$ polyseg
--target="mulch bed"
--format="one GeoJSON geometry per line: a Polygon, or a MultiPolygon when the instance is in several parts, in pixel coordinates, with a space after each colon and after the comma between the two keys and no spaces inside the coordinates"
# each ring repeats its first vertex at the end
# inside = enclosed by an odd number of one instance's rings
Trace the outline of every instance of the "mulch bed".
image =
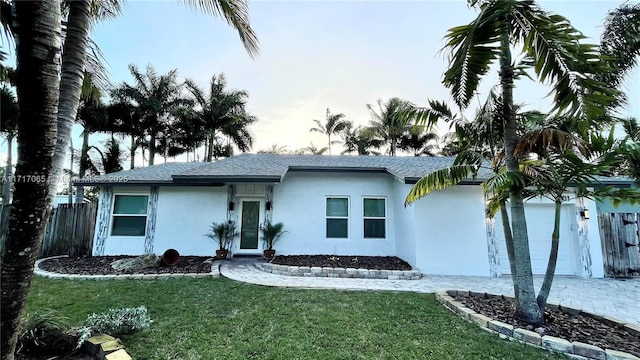
{"type": "Polygon", "coordinates": [[[613,349],[626,352],[640,357],[640,334],[620,328],[611,326],[587,315],[572,315],[559,310],[545,309],[545,325],[537,327],[513,318],[515,311],[515,305],[513,299],[505,297],[472,297],[456,296],[455,299],[476,312],[502,322],[521,328],[536,332],[542,335],[548,335],[565,339],[572,342],[577,341],[593,345],[605,349],[613,349]]]}
{"type": "Polygon", "coordinates": [[[109,275],[132,274],[156,274],[179,273],[209,273],[211,270],[210,266],[202,266],[204,261],[211,257],[193,256],[181,256],[178,264],[172,267],[166,266],[161,266],[139,270],[116,270],[111,267],[111,263],[117,260],[128,258],[132,258],[132,256],[97,256],[95,257],[89,257],[71,258],[65,257],[46,260],[40,263],[40,269],[52,272],[64,274],[93,275],[109,275]]]}
{"type": "Polygon", "coordinates": [[[393,256],[355,256],[333,255],[291,255],[289,256],[277,256],[272,260],[272,264],[307,267],[321,267],[344,268],[360,268],[374,270],[412,270],[412,266],[400,258],[393,256]]]}

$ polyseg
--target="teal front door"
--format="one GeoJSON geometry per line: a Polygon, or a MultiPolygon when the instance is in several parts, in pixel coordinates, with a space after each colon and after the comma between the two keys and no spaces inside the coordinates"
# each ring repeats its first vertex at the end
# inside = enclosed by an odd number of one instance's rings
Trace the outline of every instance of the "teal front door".
{"type": "Polygon", "coordinates": [[[258,245],[260,214],[260,201],[252,200],[243,200],[241,206],[241,223],[240,246],[240,250],[258,250],[258,245]]]}

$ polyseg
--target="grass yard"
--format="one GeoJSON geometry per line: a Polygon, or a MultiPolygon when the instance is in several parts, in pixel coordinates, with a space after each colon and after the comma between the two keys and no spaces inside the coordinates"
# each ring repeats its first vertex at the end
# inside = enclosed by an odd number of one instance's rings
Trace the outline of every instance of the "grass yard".
{"type": "Polygon", "coordinates": [[[57,310],[77,324],[89,314],[117,307],[147,306],[154,322],[149,330],[122,339],[135,360],[152,359],[372,359],[557,359],[564,358],[527,346],[502,340],[455,316],[439,304],[432,295],[408,293],[341,291],[274,288],[238,283],[224,278],[210,279],[176,279],[156,281],[77,281],[44,279],[35,277],[27,311],[33,311],[39,308],[51,308],[57,310]]]}

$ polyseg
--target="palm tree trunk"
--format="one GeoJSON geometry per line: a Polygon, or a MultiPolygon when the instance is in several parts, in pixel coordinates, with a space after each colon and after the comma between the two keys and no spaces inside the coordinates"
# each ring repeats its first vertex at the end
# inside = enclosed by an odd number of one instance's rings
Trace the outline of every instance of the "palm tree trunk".
{"type": "Polygon", "coordinates": [[[15,11],[17,68],[16,83],[20,111],[18,121],[18,159],[13,207],[10,214],[8,231],[1,260],[0,325],[0,360],[13,360],[20,321],[32,280],[34,264],[40,248],[51,205],[47,182],[50,178],[52,162],[56,141],[56,123],[59,93],[60,40],[61,30],[60,2],[55,0],[17,1],[12,3],[15,11]]]}
{"type": "Polygon", "coordinates": [[[155,134],[151,134],[149,143],[148,154],[149,152],[148,166],[150,166],[154,165],[154,161],[156,149],[156,134],[154,133],[155,134]]]}
{"type": "Polygon", "coordinates": [[[90,23],[90,4],[88,0],[69,1],[69,13],[64,44],[60,84],[60,94],[57,123],[58,131],[52,171],[52,180],[49,185],[49,193],[52,198],[57,192],[58,181],[63,173],[64,162],[80,100],[86,60],[86,53],[90,23]]]}
{"type": "MultiPolygon", "coordinates": [[[[534,324],[543,324],[543,316],[536,301],[534,288],[526,221],[524,209],[524,203],[521,184],[513,184],[510,189],[512,231],[514,250],[514,258],[516,270],[513,280],[514,286],[514,293],[516,300],[516,309],[515,318],[534,324]]],[[[509,39],[507,34],[502,35],[502,52],[500,62],[500,79],[503,96],[503,107],[505,154],[507,170],[514,173],[520,172],[518,160],[513,154],[518,140],[515,113],[513,109],[513,91],[514,71],[511,61],[511,55],[509,47],[509,39]]]]}
{"type": "Polygon", "coordinates": [[[209,138],[208,143],[208,149],[206,161],[209,162],[211,162],[213,157],[214,147],[214,134],[212,133],[209,138]]]}
{"type": "Polygon", "coordinates": [[[134,169],[135,167],[135,154],[137,146],[136,145],[135,137],[132,134],[131,136],[130,156],[130,169],[134,169]]]}
{"type": "Polygon", "coordinates": [[[3,204],[11,204],[11,191],[13,179],[13,163],[12,156],[13,150],[12,152],[13,140],[14,135],[9,134],[7,138],[8,147],[7,156],[7,163],[5,169],[5,178],[3,184],[3,204]]]}
{"type": "MultiPolygon", "coordinates": [[[[86,128],[83,132],[83,141],[81,149],[81,154],[79,162],[78,178],[83,178],[86,174],[88,158],[89,143],[89,133],[86,128]]],[[[77,184],[76,197],[75,203],[82,203],[84,200],[84,187],[77,184]]]]}
{"type": "Polygon", "coordinates": [[[331,134],[328,134],[328,145],[329,155],[333,154],[331,152],[331,134]]]}
{"type": "MultiPolygon", "coordinates": [[[[501,198],[500,203],[501,219],[505,240],[508,258],[510,266],[512,280],[516,278],[517,269],[515,265],[515,260],[513,240],[509,219],[509,215],[506,206],[506,201],[501,198]]],[[[513,284],[514,288],[514,295],[518,297],[518,291],[516,290],[517,284],[514,280],[513,284]]]]}
{"type": "Polygon", "coordinates": [[[562,202],[555,202],[554,227],[552,237],[551,248],[547,267],[542,285],[537,297],[537,302],[541,311],[544,311],[552,284],[556,268],[559,245],[559,234],[562,202]]]}

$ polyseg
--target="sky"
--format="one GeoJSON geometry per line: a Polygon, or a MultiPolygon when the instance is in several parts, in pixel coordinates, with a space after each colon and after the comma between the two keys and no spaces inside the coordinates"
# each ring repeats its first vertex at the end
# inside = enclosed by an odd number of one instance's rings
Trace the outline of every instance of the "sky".
{"type": "MultiPolygon", "coordinates": [[[[399,97],[425,106],[428,99],[448,101],[453,108],[449,92],[441,83],[442,76],[448,65],[443,38],[449,28],[468,23],[477,15],[464,1],[251,1],[249,8],[251,25],[259,37],[261,52],[253,61],[244,49],[235,31],[221,19],[201,14],[180,2],[128,0],[125,4],[122,15],[116,19],[97,24],[90,35],[105,55],[111,81],[115,84],[132,81],[127,64],[134,64],[142,68],[151,63],[161,74],[177,68],[180,80],[188,78],[207,88],[212,75],[224,73],[230,89],[246,90],[249,94],[247,110],[260,120],[251,127],[255,140],[252,152],[277,144],[291,150],[306,147],[312,142],[317,146],[326,146],[326,137],[308,130],[314,126],[313,119],[324,120],[327,107],[334,113],[343,113],[352,123],[366,125],[371,118],[365,104],[375,104],[377,100],[399,97]]],[[[602,30],[602,24],[607,11],[620,5],[623,1],[540,1],[543,8],[565,16],[594,43],[598,43],[602,30]]],[[[526,79],[518,83],[514,92],[516,101],[525,102],[532,109],[548,110],[547,89],[526,79]]],[[[621,115],[640,117],[640,72],[637,68],[621,89],[628,93],[631,102],[621,115]]],[[[496,70],[481,83],[480,100],[497,81],[496,70]]],[[[79,148],[81,127],[74,128],[74,144],[79,148]]],[[[437,130],[441,134],[448,130],[441,125],[437,130]]],[[[333,154],[342,150],[334,144],[333,154]]]]}

